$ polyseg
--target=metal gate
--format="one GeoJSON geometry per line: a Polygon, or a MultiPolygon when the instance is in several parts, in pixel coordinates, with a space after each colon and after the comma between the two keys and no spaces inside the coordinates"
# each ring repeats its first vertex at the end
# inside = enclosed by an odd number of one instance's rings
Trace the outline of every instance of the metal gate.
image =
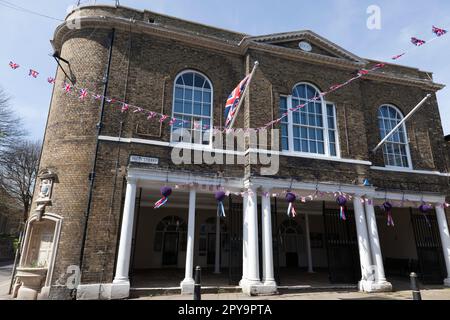
{"type": "Polygon", "coordinates": [[[421,281],[425,284],[442,284],[443,279],[447,277],[445,269],[443,253],[437,221],[436,215],[434,210],[426,214],[419,213],[419,210],[410,208],[411,219],[416,245],[420,269],[419,274],[421,281]]]}
{"type": "Polygon", "coordinates": [[[242,277],[242,260],[243,252],[242,254],[243,240],[243,205],[241,202],[237,203],[233,203],[231,194],[229,197],[229,211],[227,215],[229,231],[229,285],[238,285],[242,277]]]}
{"type": "Polygon", "coordinates": [[[329,279],[331,283],[357,283],[361,278],[361,273],[355,221],[354,212],[347,210],[346,213],[347,220],[344,221],[339,218],[339,209],[326,209],[324,203],[323,208],[323,212],[325,235],[325,240],[327,251],[329,275],[329,279]]]}

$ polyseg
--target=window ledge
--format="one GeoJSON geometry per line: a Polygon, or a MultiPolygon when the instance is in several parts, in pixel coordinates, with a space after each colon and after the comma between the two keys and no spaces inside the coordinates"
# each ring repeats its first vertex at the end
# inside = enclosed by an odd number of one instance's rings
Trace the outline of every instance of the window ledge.
{"type": "Polygon", "coordinates": [[[375,170],[393,172],[404,173],[415,174],[434,175],[446,177],[450,177],[450,173],[444,173],[436,171],[416,170],[408,168],[396,167],[385,167],[371,166],[370,169],[375,170]]]}
{"type": "Polygon", "coordinates": [[[280,156],[293,157],[312,159],[328,161],[340,162],[345,163],[359,164],[371,166],[373,162],[362,160],[352,159],[348,159],[342,158],[323,155],[294,152],[285,151],[277,152],[278,151],[265,150],[249,149],[249,152],[272,153],[270,154],[278,153],[280,156]]]}

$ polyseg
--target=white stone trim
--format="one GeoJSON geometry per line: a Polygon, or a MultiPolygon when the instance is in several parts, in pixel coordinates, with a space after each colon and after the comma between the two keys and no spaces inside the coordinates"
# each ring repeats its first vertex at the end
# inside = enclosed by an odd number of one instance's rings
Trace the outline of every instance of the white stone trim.
{"type": "Polygon", "coordinates": [[[363,160],[339,158],[314,154],[296,152],[286,151],[278,151],[262,149],[250,148],[244,152],[238,151],[219,149],[215,149],[210,146],[185,143],[171,143],[163,141],[135,138],[123,138],[100,135],[98,140],[104,141],[128,143],[132,143],[161,146],[166,147],[174,147],[200,151],[209,152],[228,154],[239,156],[244,156],[250,153],[258,153],[292,157],[296,157],[329,161],[364,165],[371,166],[372,162],[363,160]]]}
{"type": "MultiPolygon", "coordinates": [[[[48,265],[46,278],[43,287],[50,287],[58,248],[61,229],[63,218],[59,215],[51,213],[46,213],[42,215],[41,220],[50,220],[55,223],[55,227],[52,246],[52,251],[50,260],[48,265]]],[[[29,247],[29,243],[31,236],[32,229],[30,227],[33,222],[38,221],[38,214],[33,214],[27,222],[26,231],[24,238],[24,243],[22,249],[23,253],[21,257],[19,262],[19,266],[22,266],[24,262],[28,255],[29,247]]]]}

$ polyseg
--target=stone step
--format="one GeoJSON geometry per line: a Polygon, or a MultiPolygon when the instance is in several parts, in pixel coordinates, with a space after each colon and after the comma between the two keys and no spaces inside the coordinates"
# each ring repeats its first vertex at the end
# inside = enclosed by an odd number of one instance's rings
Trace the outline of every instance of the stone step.
{"type": "MultiPolygon", "coordinates": [[[[322,286],[300,285],[295,286],[278,286],[278,293],[281,294],[297,293],[302,292],[308,293],[309,292],[322,292],[345,291],[357,291],[358,287],[355,285],[334,285],[322,286]]],[[[130,298],[134,298],[150,296],[172,295],[181,294],[181,287],[149,288],[143,287],[145,288],[130,288],[130,298]]],[[[201,289],[202,294],[238,293],[239,293],[243,290],[238,286],[229,286],[225,287],[215,286],[206,286],[201,289]]]]}

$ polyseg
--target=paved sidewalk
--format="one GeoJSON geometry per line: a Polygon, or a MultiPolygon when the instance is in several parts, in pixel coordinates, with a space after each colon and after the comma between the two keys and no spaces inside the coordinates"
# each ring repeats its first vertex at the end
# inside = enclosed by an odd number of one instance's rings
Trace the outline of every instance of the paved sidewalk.
{"type": "Polygon", "coordinates": [[[13,266],[12,262],[7,261],[9,262],[0,262],[0,300],[7,298],[9,289],[12,270],[13,266]]]}
{"type": "MultiPolygon", "coordinates": [[[[258,297],[250,297],[246,296],[241,293],[202,294],[202,300],[412,300],[412,295],[411,291],[396,291],[398,292],[382,293],[374,293],[370,294],[358,292],[325,292],[303,293],[282,294],[282,295],[258,297]]],[[[443,289],[421,290],[422,300],[450,300],[450,288],[448,289],[443,289]]],[[[168,295],[164,296],[143,297],[132,300],[191,300],[193,299],[192,295],[168,295]]]]}

